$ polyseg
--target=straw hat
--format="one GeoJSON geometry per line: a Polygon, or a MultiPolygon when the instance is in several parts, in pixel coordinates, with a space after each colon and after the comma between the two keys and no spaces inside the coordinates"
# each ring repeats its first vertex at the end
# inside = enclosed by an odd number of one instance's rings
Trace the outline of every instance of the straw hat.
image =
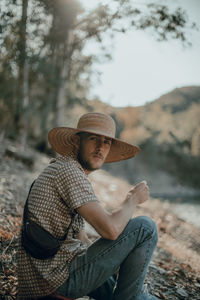
{"type": "Polygon", "coordinates": [[[54,150],[61,155],[66,156],[73,152],[74,146],[74,137],[77,133],[84,132],[93,134],[102,135],[107,137],[112,138],[112,142],[110,150],[108,155],[105,161],[107,163],[115,162],[123,160],[128,159],[135,156],[140,150],[137,146],[132,145],[121,140],[115,138],[115,134],[116,128],[114,120],[108,115],[100,113],[87,113],[82,116],[79,120],[76,128],[64,127],[60,127],[54,128],[49,132],[48,137],[49,142],[54,150]]]}

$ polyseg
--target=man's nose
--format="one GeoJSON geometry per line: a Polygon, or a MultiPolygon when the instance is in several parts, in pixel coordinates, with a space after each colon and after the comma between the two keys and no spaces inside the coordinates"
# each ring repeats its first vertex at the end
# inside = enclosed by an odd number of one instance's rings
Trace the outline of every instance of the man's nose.
{"type": "Polygon", "coordinates": [[[103,141],[99,139],[100,140],[97,140],[96,148],[99,150],[102,148],[103,148],[103,141]]]}

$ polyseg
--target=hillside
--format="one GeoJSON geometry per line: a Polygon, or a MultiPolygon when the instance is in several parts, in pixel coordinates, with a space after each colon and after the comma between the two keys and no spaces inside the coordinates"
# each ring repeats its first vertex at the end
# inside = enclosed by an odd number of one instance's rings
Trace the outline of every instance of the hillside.
{"type": "Polygon", "coordinates": [[[113,168],[111,165],[105,168],[115,174],[120,174],[132,183],[140,179],[141,176],[147,176],[151,183],[154,194],[167,194],[169,189],[174,190],[174,196],[178,193],[192,195],[196,193],[192,188],[200,189],[199,175],[200,171],[200,87],[185,87],[176,89],[154,101],[140,107],[135,107],[115,108],[104,105],[97,105],[93,102],[93,110],[106,111],[112,115],[118,124],[117,136],[123,139],[140,146],[141,150],[140,154],[131,163],[127,164],[125,169],[120,165],[113,168]],[[162,188],[164,181],[166,188],[162,188]],[[152,179],[152,173],[156,176],[152,179]]]}
{"type": "MultiPolygon", "coordinates": [[[[151,198],[148,202],[136,210],[134,216],[141,215],[148,215],[156,221],[159,229],[159,243],[155,254],[150,266],[146,282],[152,294],[156,295],[160,298],[169,300],[188,299],[199,299],[198,294],[200,286],[200,280],[199,276],[200,268],[200,255],[199,250],[200,244],[199,233],[199,229],[190,223],[186,222],[177,215],[172,204],[160,201],[160,199],[151,198]]],[[[24,148],[20,145],[4,139],[1,149],[0,170],[1,177],[0,184],[1,214],[0,215],[0,239],[1,243],[0,254],[1,261],[0,268],[0,299],[9,300],[16,299],[17,286],[16,269],[16,262],[17,236],[19,232],[24,203],[30,184],[38,175],[41,170],[48,164],[50,157],[40,153],[28,147],[24,148]]],[[[130,188],[130,184],[123,180],[115,177],[102,170],[91,174],[90,178],[96,194],[104,206],[109,210],[115,209],[120,203],[130,188]]],[[[95,240],[97,236],[95,232],[87,225],[87,230],[90,237],[95,240]]]]}

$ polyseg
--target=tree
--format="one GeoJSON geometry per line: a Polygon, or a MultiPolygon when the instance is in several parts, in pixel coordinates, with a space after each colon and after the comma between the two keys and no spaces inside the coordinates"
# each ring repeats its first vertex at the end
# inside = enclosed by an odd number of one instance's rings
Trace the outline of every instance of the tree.
{"type": "MultiPolygon", "coordinates": [[[[70,78],[69,74],[72,74],[74,69],[76,68],[77,60],[72,62],[72,58],[76,55],[77,51],[81,57],[83,50],[89,40],[94,39],[101,44],[104,38],[105,33],[119,32],[124,33],[133,28],[143,30],[151,27],[157,35],[157,39],[161,40],[165,40],[170,37],[178,39],[182,41],[186,40],[183,29],[186,24],[186,18],[183,12],[179,9],[172,13],[171,14],[166,6],[153,4],[147,5],[148,12],[143,12],[140,10],[132,7],[132,1],[112,1],[116,3],[114,8],[109,5],[100,5],[95,9],[89,13],[85,13],[81,10],[76,12],[76,16],[70,23],[71,27],[68,35],[66,32],[66,37],[64,51],[65,52],[62,67],[62,71],[58,77],[60,82],[58,92],[56,93],[57,99],[55,98],[56,107],[55,116],[55,126],[63,124],[63,111],[64,113],[63,107],[68,104],[66,98],[69,98],[70,82],[70,78]]],[[[84,60],[85,64],[92,63],[95,57],[90,56],[89,59],[84,60]]],[[[60,22],[59,30],[64,27],[62,22],[60,22]]],[[[73,81],[76,80],[74,76],[73,81]]],[[[105,54],[109,57],[108,53],[105,54]]]]}
{"type": "Polygon", "coordinates": [[[23,132],[19,132],[22,130],[22,126],[26,128],[27,123],[26,114],[26,109],[28,106],[29,99],[28,85],[29,87],[28,80],[28,64],[27,60],[26,41],[27,37],[26,37],[27,20],[28,0],[22,0],[21,10],[21,19],[19,22],[19,36],[18,43],[17,47],[19,52],[17,60],[18,61],[17,66],[18,64],[18,79],[16,95],[15,123],[17,130],[23,138],[23,144],[24,144],[26,140],[26,135],[27,133],[24,129],[23,132]],[[23,115],[23,118],[21,118],[21,115],[23,115]],[[24,121],[22,124],[20,122],[24,121]]]}
{"type": "Polygon", "coordinates": [[[34,0],[28,4],[28,0],[9,0],[9,7],[4,3],[4,9],[1,13],[1,19],[0,28],[2,33],[0,40],[3,51],[1,58],[0,76],[4,81],[4,86],[0,86],[0,91],[4,90],[1,101],[4,112],[13,106],[16,126],[12,123],[7,123],[16,136],[22,135],[21,128],[26,131],[30,131],[34,136],[34,128],[30,128],[32,119],[37,118],[38,125],[45,134],[49,127],[62,125],[67,113],[67,109],[74,99],[82,99],[86,97],[90,84],[91,65],[97,59],[93,54],[85,55],[84,50],[89,40],[95,40],[102,49],[102,56],[110,58],[111,54],[104,44],[104,40],[106,35],[111,37],[118,33],[125,33],[129,30],[152,30],[159,41],[174,38],[186,43],[185,29],[188,25],[186,14],[179,8],[171,12],[166,5],[147,4],[138,9],[131,0],[113,0],[104,5],[100,4],[94,9],[88,12],[83,10],[79,2],[75,0],[48,0],[44,1],[34,0]],[[28,124],[24,120],[31,110],[31,115],[28,124]],[[12,93],[8,93],[11,81],[13,86],[12,93]],[[10,104],[6,103],[8,99],[10,104]]]}

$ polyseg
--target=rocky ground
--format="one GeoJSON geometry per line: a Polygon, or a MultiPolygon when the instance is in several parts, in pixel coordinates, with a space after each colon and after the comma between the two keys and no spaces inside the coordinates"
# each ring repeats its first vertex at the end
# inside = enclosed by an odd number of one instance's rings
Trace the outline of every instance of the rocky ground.
{"type": "MultiPolygon", "coordinates": [[[[159,229],[159,241],[158,246],[150,266],[146,282],[151,293],[162,299],[172,300],[181,299],[200,299],[200,233],[199,229],[190,223],[183,220],[173,211],[173,206],[168,203],[153,198],[136,210],[135,215],[148,215],[156,221],[159,229]]],[[[17,236],[19,232],[24,202],[30,185],[33,180],[49,161],[49,157],[40,154],[30,148],[23,148],[6,140],[2,142],[0,157],[0,264],[0,299],[10,300],[16,299],[17,289],[16,264],[17,236]]],[[[109,210],[116,208],[127,193],[130,187],[128,183],[120,179],[111,176],[104,171],[93,172],[90,178],[95,191],[105,207],[109,210]]],[[[96,233],[87,225],[88,234],[95,239],[96,233]]]]}

